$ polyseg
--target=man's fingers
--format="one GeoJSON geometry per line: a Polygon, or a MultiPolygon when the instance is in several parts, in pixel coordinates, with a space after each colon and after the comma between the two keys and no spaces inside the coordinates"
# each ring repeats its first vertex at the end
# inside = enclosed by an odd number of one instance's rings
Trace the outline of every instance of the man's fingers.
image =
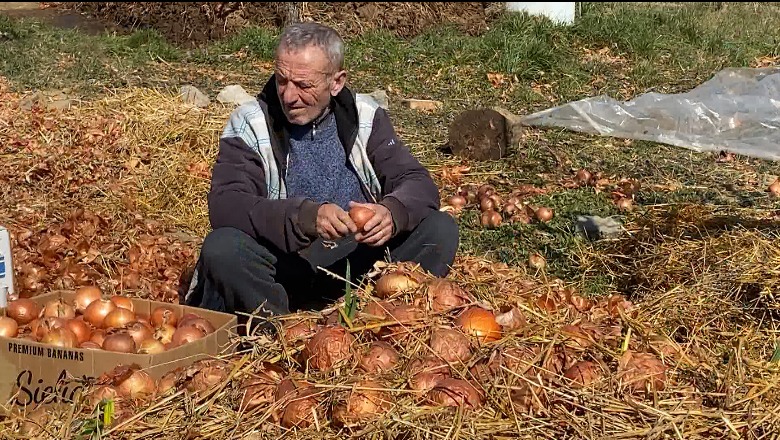
{"type": "Polygon", "coordinates": [[[325,231],[325,235],[323,238],[330,240],[334,239],[339,236],[337,232],[334,228],[331,223],[326,223],[323,227],[324,233],[325,231]]]}
{"type": "Polygon", "coordinates": [[[357,227],[347,212],[342,211],[337,214],[338,218],[347,228],[347,232],[345,232],[345,236],[348,233],[353,233],[357,232],[357,227]]]}

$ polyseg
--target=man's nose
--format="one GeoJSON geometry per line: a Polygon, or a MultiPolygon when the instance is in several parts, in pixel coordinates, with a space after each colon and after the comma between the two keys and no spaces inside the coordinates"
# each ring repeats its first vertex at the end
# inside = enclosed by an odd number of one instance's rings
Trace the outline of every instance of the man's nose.
{"type": "Polygon", "coordinates": [[[288,85],[286,86],[283,92],[283,100],[285,104],[292,104],[296,102],[298,97],[297,91],[294,86],[288,85]]]}

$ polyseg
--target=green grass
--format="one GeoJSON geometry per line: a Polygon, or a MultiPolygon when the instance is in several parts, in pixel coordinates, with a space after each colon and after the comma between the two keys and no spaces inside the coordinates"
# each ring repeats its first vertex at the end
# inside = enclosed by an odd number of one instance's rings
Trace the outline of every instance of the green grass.
{"type": "MultiPolygon", "coordinates": [[[[425,164],[436,168],[446,158],[437,148],[446,142],[448,124],[462,110],[498,104],[520,115],[574,100],[602,94],[625,100],[650,90],[671,93],[689,90],[724,68],[749,66],[756,57],[780,55],[780,7],[771,3],[730,3],[718,10],[709,3],[584,3],[580,20],[572,27],[554,25],[547,19],[520,14],[506,15],[481,36],[466,36],[446,25],[406,41],[379,30],[348,39],[347,61],[352,86],[360,90],[391,89],[391,113],[401,135],[425,164]],[[401,97],[438,99],[444,102],[444,110],[433,114],[412,112],[398,105],[401,97]],[[509,82],[496,88],[487,80],[487,73],[501,73],[509,82]]],[[[144,86],[176,89],[191,82],[212,96],[225,85],[239,81],[251,93],[258,92],[268,72],[252,66],[271,61],[277,30],[253,29],[198,50],[175,48],[151,30],[124,36],[109,35],[92,37],[68,30],[53,29],[31,21],[14,21],[0,16],[0,74],[9,78],[18,89],[69,88],[83,96],[93,96],[113,87],[144,86]]],[[[531,130],[523,146],[501,161],[472,164],[473,173],[493,173],[515,183],[541,184],[568,176],[582,166],[611,176],[641,178],[644,189],[637,195],[639,210],[622,218],[627,222],[642,212],[641,205],[696,203],[773,208],[776,204],[762,191],[780,168],[771,162],[742,158],[730,163],[716,163],[715,156],[648,142],[603,138],[553,129],[531,130]]],[[[523,264],[531,251],[541,251],[548,259],[551,275],[576,280],[582,277],[577,256],[599,247],[578,235],[572,222],[581,214],[608,216],[617,214],[607,194],[588,189],[558,191],[532,200],[555,209],[557,217],[547,225],[505,225],[493,231],[479,228],[477,214],[471,211],[461,218],[462,252],[483,255],[512,264],[523,264]]],[[[582,289],[596,295],[609,289],[611,280],[600,274],[588,274],[582,289]]],[[[476,175],[466,179],[479,182],[476,175]]]]}

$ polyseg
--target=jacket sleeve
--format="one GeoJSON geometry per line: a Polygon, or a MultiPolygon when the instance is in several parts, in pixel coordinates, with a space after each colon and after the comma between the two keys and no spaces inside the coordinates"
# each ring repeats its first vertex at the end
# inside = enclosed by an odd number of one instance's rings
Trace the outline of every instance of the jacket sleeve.
{"type": "Polygon", "coordinates": [[[395,233],[413,231],[432,211],[440,209],[440,198],[439,191],[426,168],[412,155],[409,149],[397,136],[387,112],[380,107],[375,113],[372,133],[368,139],[367,152],[383,190],[384,196],[380,203],[391,211],[396,227],[395,233]]]}
{"type": "Polygon", "coordinates": [[[232,227],[242,231],[264,244],[269,243],[284,252],[296,252],[309,245],[316,234],[315,224],[319,204],[309,199],[301,198],[293,198],[277,200],[268,199],[262,160],[250,144],[258,142],[256,136],[238,108],[232,115],[220,140],[218,154],[213,170],[210,191],[208,195],[209,218],[212,228],[232,227]]]}

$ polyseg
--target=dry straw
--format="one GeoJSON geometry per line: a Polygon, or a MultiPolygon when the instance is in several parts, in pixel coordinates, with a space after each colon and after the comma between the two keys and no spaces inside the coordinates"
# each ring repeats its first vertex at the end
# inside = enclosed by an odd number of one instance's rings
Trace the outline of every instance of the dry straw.
{"type": "MultiPolygon", "coordinates": [[[[483,404],[476,408],[437,407],[426,400],[430,395],[410,389],[406,366],[416,358],[434,355],[429,339],[435,326],[453,327],[459,309],[446,313],[431,313],[425,286],[399,295],[397,300],[427,311],[424,319],[402,323],[409,332],[404,342],[395,346],[401,356],[397,370],[374,378],[393,403],[352,427],[340,428],[333,423],[332,408],[350,396],[366,375],[358,368],[360,356],[393,320],[372,320],[359,312],[347,327],[354,340],[349,361],[332,372],[315,371],[300,362],[306,341],[287,344],[277,337],[257,333],[245,338],[246,350],[225,359],[224,380],[197,395],[186,388],[191,380],[180,383],[178,389],[146,401],[117,401],[117,419],[103,432],[103,438],[145,439],[150,438],[224,439],[245,438],[402,438],[406,439],[613,438],[775,438],[778,430],[778,368],[774,362],[776,325],[773,321],[780,263],[775,220],[765,213],[747,210],[720,211],[701,207],[658,207],[630,228],[625,238],[582,249],[579,257],[585,273],[610,276],[634,304],[599,299],[592,308],[582,313],[569,301],[576,288],[543,272],[509,267],[478,258],[460,256],[449,278],[469,293],[470,304],[502,312],[515,307],[527,324],[506,331],[498,342],[473,345],[469,360],[450,364],[451,376],[469,381],[482,393],[483,404]],[[250,410],[240,408],[245,380],[262,377],[268,362],[282,367],[285,376],[314,385],[317,401],[310,427],[286,429],[277,420],[287,402],[273,399],[250,410]],[[651,355],[666,367],[664,386],[631,393],[621,363],[626,351],[651,355]],[[593,361],[607,373],[590,387],[579,388],[562,376],[563,368],[581,360],[593,361]],[[563,328],[569,324],[588,330],[584,336],[563,328]],[[479,365],[495,367],[481,377],[479,365]]],[[[74,122],[99,117],[121,123],[121,135],[108,152],[123,185],[103,192],[105,197],[76,199],[88,206],[98,205],[122,218],[123,197],[169,225],[201,236],[208,229],[205,200],[209,179],[199,164],[213,162],[220,132],[231,107],[213,107],[203,110],[183,105],[175,95],[142,89],[133,89],[81,107],[62,117],[74,122]]],[[[0,421],[3,438],[74,438],[84,431],[93,411],[86,398],[78,404],[51,408],[45,413],[12,415],[0,421]]],[[[277,330],[292,320],[307,319],[322,324],[337,318],[339,304],[323,313],[309,313],[270,320],[277,330]]],[[[114,231],[117,238],[140,233],[130,220],[114,231]]],[[[362,312],[373,292],[363,286],[356,290],[362,312]]],[[[8,154],[9,166],[28,160],[25,153],[8,154]]],[[[42,204],[47,194],[31,192],[31,201],[42,204]]]]}

